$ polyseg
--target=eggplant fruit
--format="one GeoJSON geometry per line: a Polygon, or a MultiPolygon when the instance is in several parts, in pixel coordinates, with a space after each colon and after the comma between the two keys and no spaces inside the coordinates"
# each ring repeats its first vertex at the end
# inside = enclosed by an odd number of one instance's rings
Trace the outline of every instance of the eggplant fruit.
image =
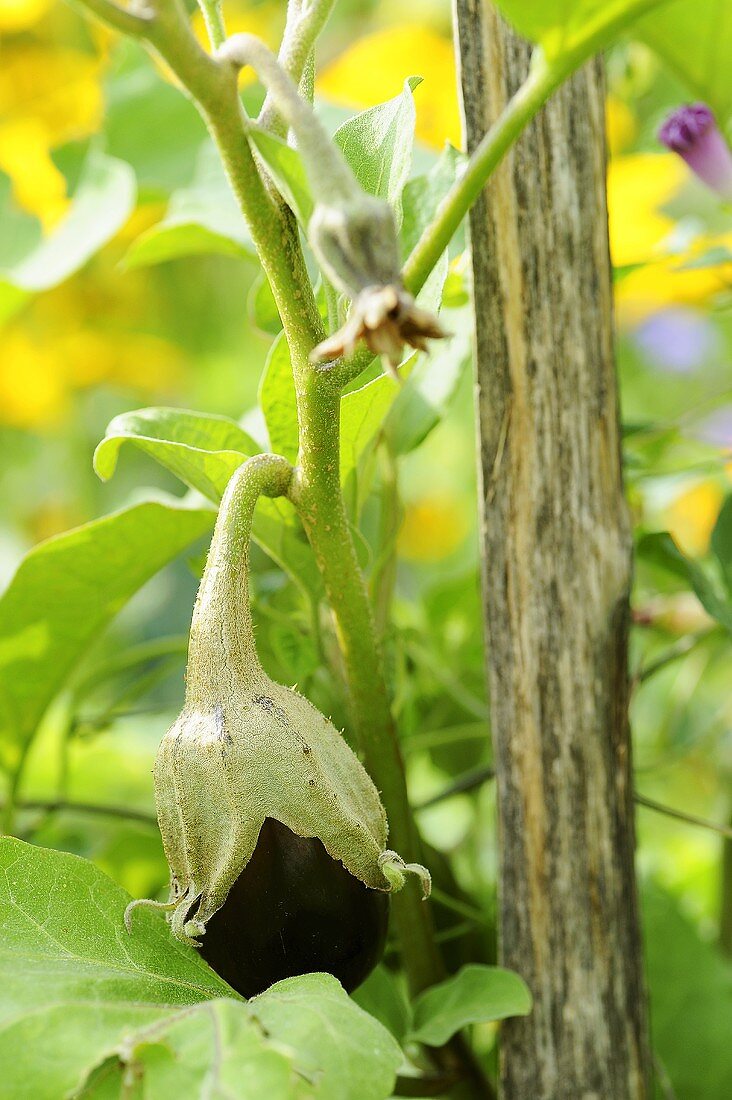
{"type": "Polygon", "coordinates": [[[252,857],[233,885],[222,907],[210,918],[200,944],[201,954],[213,969],[244,997],[251,998],[283,978],[321,970],[333,974],[349,992],[361,984],[380,960],[386,942],[390,896],[384,891],[370,889],[329,855],[318,838],[301,838],[275,819],[266,818],[252,857]]]}

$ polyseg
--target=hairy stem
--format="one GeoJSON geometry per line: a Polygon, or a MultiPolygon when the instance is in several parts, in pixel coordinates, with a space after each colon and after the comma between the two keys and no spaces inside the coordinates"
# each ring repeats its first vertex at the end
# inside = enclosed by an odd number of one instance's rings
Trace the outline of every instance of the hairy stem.
{"type": "MultiPolygon", "coordinates": [[[[290,0],[285,30],[278,58],[280,64],[296,86],[300,85],[309,68],[312,77],[312,60],[315,44],[333,9],[335,0],[310,0],[304,4],[299,0],[290,0]]],[[[274,133],[285,136],[287,125],[280,112],[279,106],[269,91],[258,120],[260,125],[274,133]]],[[[312,100],[312,95],[303,97],[312,100]]]]}

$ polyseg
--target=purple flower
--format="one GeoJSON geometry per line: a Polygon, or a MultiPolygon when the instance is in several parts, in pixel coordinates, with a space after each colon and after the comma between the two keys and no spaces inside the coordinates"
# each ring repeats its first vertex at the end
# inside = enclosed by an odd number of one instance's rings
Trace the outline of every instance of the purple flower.
{"type": "Polygon", "coordinates": [[[670,149],[679,154],[698,177],[725,200],[732,201],[732,152],[718,126],[710,108],[703,102],[680,107],[667,118],[658,132],[658,139],[670,149]]]}
{"type": "Polygon", "coordinates": [[[662,310],[643,321],[634,333],[634,341],[651,365],[669,373],[683,374],[693,372],[718,355],[721,342],[717,330],[704,314],[684,307],[675,307],[662,310]]]}

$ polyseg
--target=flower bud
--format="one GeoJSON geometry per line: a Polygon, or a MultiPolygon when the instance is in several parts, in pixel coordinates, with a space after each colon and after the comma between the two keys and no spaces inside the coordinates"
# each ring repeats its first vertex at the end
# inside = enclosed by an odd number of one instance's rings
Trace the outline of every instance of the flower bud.
{"type": "Polygon", "coordinates": [[[680,155],[696,175],[710,188],[718,193],[721,198],[732,202],[732,152],[717,124],[712,110],[704,102],[681,106],[666,119],[658,133],[659,140],[668,148],[680,155]]]}

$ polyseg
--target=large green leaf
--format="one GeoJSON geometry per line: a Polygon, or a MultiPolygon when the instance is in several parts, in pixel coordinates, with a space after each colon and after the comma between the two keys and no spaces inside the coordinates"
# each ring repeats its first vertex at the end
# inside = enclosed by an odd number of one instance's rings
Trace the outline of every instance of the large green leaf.
{"type": "Polygon", "coordinates": [[[634,33],[650,45],[689,88],[693,94],[711,105],[722,123],[728,122],[732,114],[732,8],[728,0],[706,0],[702,5],[696,0],[677,0],[639,22],[634,33]]]}
{"type": "MultiPolygon", "coordinates": [[[[218,503],[232,474],[245,459],[260,450],[248,434],[229,418],[169,408],[150,408],[124,414],[112,421],[95,454],[95,469],[102,478],[109,478],[114,472],[120,447],[125,442],[141,449],[191,487],[218,503]]],[[[304,590],[315,594],[321,590],[320,577],[305,537],[292,505],[287,500],[262,498],[256,509],[253,526],[253,538],[304,590]]]]}
{"type": "Polygon", "coordinates": [[[549,3],[545,0],[497,0],[498,6],[521,34],[540,44],[549,61],[561,61],[563,56],[576,50],[583,43],[591,40],[591,51],[601,49],[610,44],[615,37],[642,15],[664,4],[669,0],[553,0],[549,3]]]}
{"type": "Polygon", "coordinates": [[[385,1100],[391,1093],[402,1052],[389,1033],[351,1001],[333,976],[315,973],[279,983],[246,1005],[208,968],[195,951],[176,942],[162,917],[144,910],[135,911],[130,935],[122,922],[129,896],[94,866],[81,858],[8,839],[0,840],[0,1060],[3,1067],[1,1093],[8,1100],[61,1100],[90,1082],[82,1095],[99,1098],[123,1095],[122,1080],[135,1079],[141,1097],[157,1100],[181,1094],[236,1100],[385,1100]]]}
{"type": "Polygon", "coordinates": [[[115,473],[120,449],[126,441],[152,457],[190,487],[196,489],[217,504],[232,474],[244,460],[259,451],[257,444],[236,422],[227,417],[167,407],[154,407],[121,414],[110,422],[104,438],[97,446],[94,457],[94,469],[100,478],[107,480],[115,473]]]}
{"type": "Polygon", "coordinates": [[[266,421],[271,449],[294,462],[298,451],[298,426],[297,407],[289,348],[284,332],[280,334],[272,345],[259,387],[259,403],[266,421]]]}
{"type": "Polygon", "coordinates": [[[41,291],[58,284],[77,270],[121,228],[134,208],[136,196],[135,176],[128,164],[94,150],[88,157],[69,212],[57,228],[48,237],[42,238],[31,220],[15,216],[10,223],[10,231],[6,237],[4,229],[0,251],[0,280],[26,291],[41,291]]]}
{"type": "Polygon", "coordinates": [[[334,138],[364,189],[368,192],[390,202],[397,212],[401,212],[401,194],[410,172],[414,139],[415,109],[412,92],[422,78],[410,77],[405,82],[403,91],[391,100],[373,107],[351,118],[336,131],[334,138]]]}
{"type": "Polygon", "coordinates": [[[326,974],[307,974],[297,979],[280,982],[249,1003],[250,1010],[270,1037],[294,1050],[298,1066],[316,1085],[315,1094],[323,1100],[378,1100],[391,1095],[397,1070],[402,1060],[400,1048],[389,1032],[353,1002],[345,997],[342,988],[336,979],[326,974]]]}
{"type": "Polygon", "coordinates": [[[132,936],[125,932],[122,915],[130,897],[88,861],[7,838],[0,841],[0,1063],[3,1067],[1,1090],[7,1100],[59,1100],[83,1083],[89,1070],[119,1045],[126,1034],[169,1016],[172,1009],[232,993],[194,951],[174,941],[164,920],[145,911],[135,914],[132,936]]]}
{"type": "Polygon", "coordinates": [[[346,489],[354,511],[358,510],[359,498],[358,477],[359,467],[368,450],[376,439],[384,423],[387,413],[399,391],[399,384],[389,376],[383,374],[372,381],[349,393],[341,400],[340,474],[342,483],[346,489]]]}
{"type": "Polygon", "coordinates": [[[427,225],[431,223],[439,205],[457,179],[466,160],[466,156],[447,143],[439,158],[427,173],[412,178],[405,185],[402,198],[403,206],[403,220],[401,230],[402,245],[405,256],[414,248],[427,225]]]}
{"type": "Polygon", "coordinates": [[[203,253],[215,253],[248,258],[254,258],[254,247],[242,214],[231,191],[216,150],[209,141],[201,147],[196,160],[196,171],[192,184],[173,192],[164,219],[137,238],[126,255],[125,264],[131,268],[154,264],[182,256],[203,253]]]}
{"type": "Polygon", "coordinates": [[[183,507],[178,503],[145,502],[130,507],[43,542],[27,554],[0,600],[0,763],[13,768],[47,708],[88,646],[137,590],[175,556],[212,527],[213,512],[183,507]]]}
{"type": "Polygon", "coordinates": [[[652,1040],[658,1060],[668,1076],[677,1100],[721,1100],[732,1095],[732,1045],[729,1040],[732,1017],[732,967],[711,944],[703,941],[692,924],[679,910],[678,903],[651,884],[643,890],[643,907],[646,963],[650,993],[652,1040]]]}
{"type": "Polygon", "coordinates": [[[527,985],[517,973],[506,969],[475,964],[468,964],[452,977],[420,994],[414,1004],[414,1017],[410,1039],[432,1046],[441,1046],[454,1034],[470,1023],[485,1022],[526,1015],[531,1011],[532,997],[527,985]]]}

